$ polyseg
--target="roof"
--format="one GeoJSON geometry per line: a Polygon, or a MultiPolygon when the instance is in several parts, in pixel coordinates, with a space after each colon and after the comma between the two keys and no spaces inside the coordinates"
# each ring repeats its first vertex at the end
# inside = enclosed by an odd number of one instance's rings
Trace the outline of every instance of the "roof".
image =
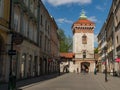
{"type": "Polygon", "coordinates": [[[74,53],[60,53],[60,57],[69,58],[73,58],[74,57],[74,53]]]}
{"type": "Polygon", "coordinates": [[[87,19],[80,19],[73,24],[93,24],[95,23],[87,19]]]}
{"type": "Polygon", "coordinates": [[[95,23],[87,19],[87,15],[86,17],[84,10],[82,10],[79,20],[74,23],[75,24],[93,24],[95,23]]]}

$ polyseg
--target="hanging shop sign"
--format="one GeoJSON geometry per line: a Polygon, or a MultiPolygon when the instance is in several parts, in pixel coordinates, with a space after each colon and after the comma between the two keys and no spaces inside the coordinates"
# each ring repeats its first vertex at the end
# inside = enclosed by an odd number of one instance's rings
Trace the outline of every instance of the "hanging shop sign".
{"type": "Polygon", "coordinates": [[[23,41],[23,37],[20,35],[15,33],[15,34],[12,35],[13,44],[14,43],[17,45],[21,44],[23,41]]]}

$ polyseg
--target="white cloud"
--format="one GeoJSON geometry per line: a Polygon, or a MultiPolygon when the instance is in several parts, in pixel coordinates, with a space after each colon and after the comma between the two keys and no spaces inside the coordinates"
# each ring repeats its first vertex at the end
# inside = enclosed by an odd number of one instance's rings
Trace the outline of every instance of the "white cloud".
{"type": "Polygon", "coordinates": [[[54,6],[58,6],[68,4],[74,3],[81,4],[88,4],[92,2],[92,0],[42,0],[43,2],[47,2],[54,6]]]}
{"type": "Polygon", "coordinates": [[[60,18],[55,20],[59,23],[65,23],[72,24],[74,22],[65,18],[60,18]]]}
{"type": "Polygon", "coordinates": [[[97,10],[104,12],[108,6],[107,3],[110,1],[108,0],[104,0],[104,2],[102,6],[98,5],[96,7],[97,10]]]}
{"type": "Polygon", "coordinates": [[[105,9],[105,8],[100,6],[96,6],[96,10],[97,9],[101,11],[104,11],[105,9]]]}
{"type": "Polygon", "coordinates": [[[88,17],[88,19],[94,22],[98,22],[97,18],[94,16],[90,16],[92,17],[88,17]]]}

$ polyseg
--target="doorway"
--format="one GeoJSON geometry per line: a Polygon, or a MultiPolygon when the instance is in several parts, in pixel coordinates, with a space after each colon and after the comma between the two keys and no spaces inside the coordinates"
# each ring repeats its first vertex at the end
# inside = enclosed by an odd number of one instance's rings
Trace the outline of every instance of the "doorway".
{"type": "Polygon", "coordinates": [[[82,62],[81,65],[81,72],[83,72],[88,73],[89,71],[90,63],[88,62],[82,62]]]}

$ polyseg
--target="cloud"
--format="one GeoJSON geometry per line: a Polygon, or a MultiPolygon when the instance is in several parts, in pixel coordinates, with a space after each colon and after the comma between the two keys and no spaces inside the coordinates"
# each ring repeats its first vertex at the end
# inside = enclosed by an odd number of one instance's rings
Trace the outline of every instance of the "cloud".
{"type": "Polygon", "coordinates": [[[65,18],[60,18],[55,20],[59,23],[65,23],[72,24],[74,22],[65,18]]]}
{"type": "Polygon", "coordinates": [[[88,17],[88,19],[94,22],[98,22],[97,18],[94,16],[90,16],[92,17],[88,17]]]}
{"type": "Polygon", "coordinates": [[[96,5],[96,9],[101,10],[99,11],[104,11],[105,9],[105,7],[97,6],[96,5]]]}
{"type": "Polygon", "coordinates": [[[96,7],[97,10],[104,12],[108,6],[107,3],[110,1],[108,0],[104,0],[104,2],[102,6],[98,5],[96,7]]]}
{"type": "Polygon", "coordinates": [[[93,1],[91,0],[43,0],[41,1],[46,2],[54,6],[58,6],[62,5],[75,3],[80,4],[89,4],[93,1]]]}

